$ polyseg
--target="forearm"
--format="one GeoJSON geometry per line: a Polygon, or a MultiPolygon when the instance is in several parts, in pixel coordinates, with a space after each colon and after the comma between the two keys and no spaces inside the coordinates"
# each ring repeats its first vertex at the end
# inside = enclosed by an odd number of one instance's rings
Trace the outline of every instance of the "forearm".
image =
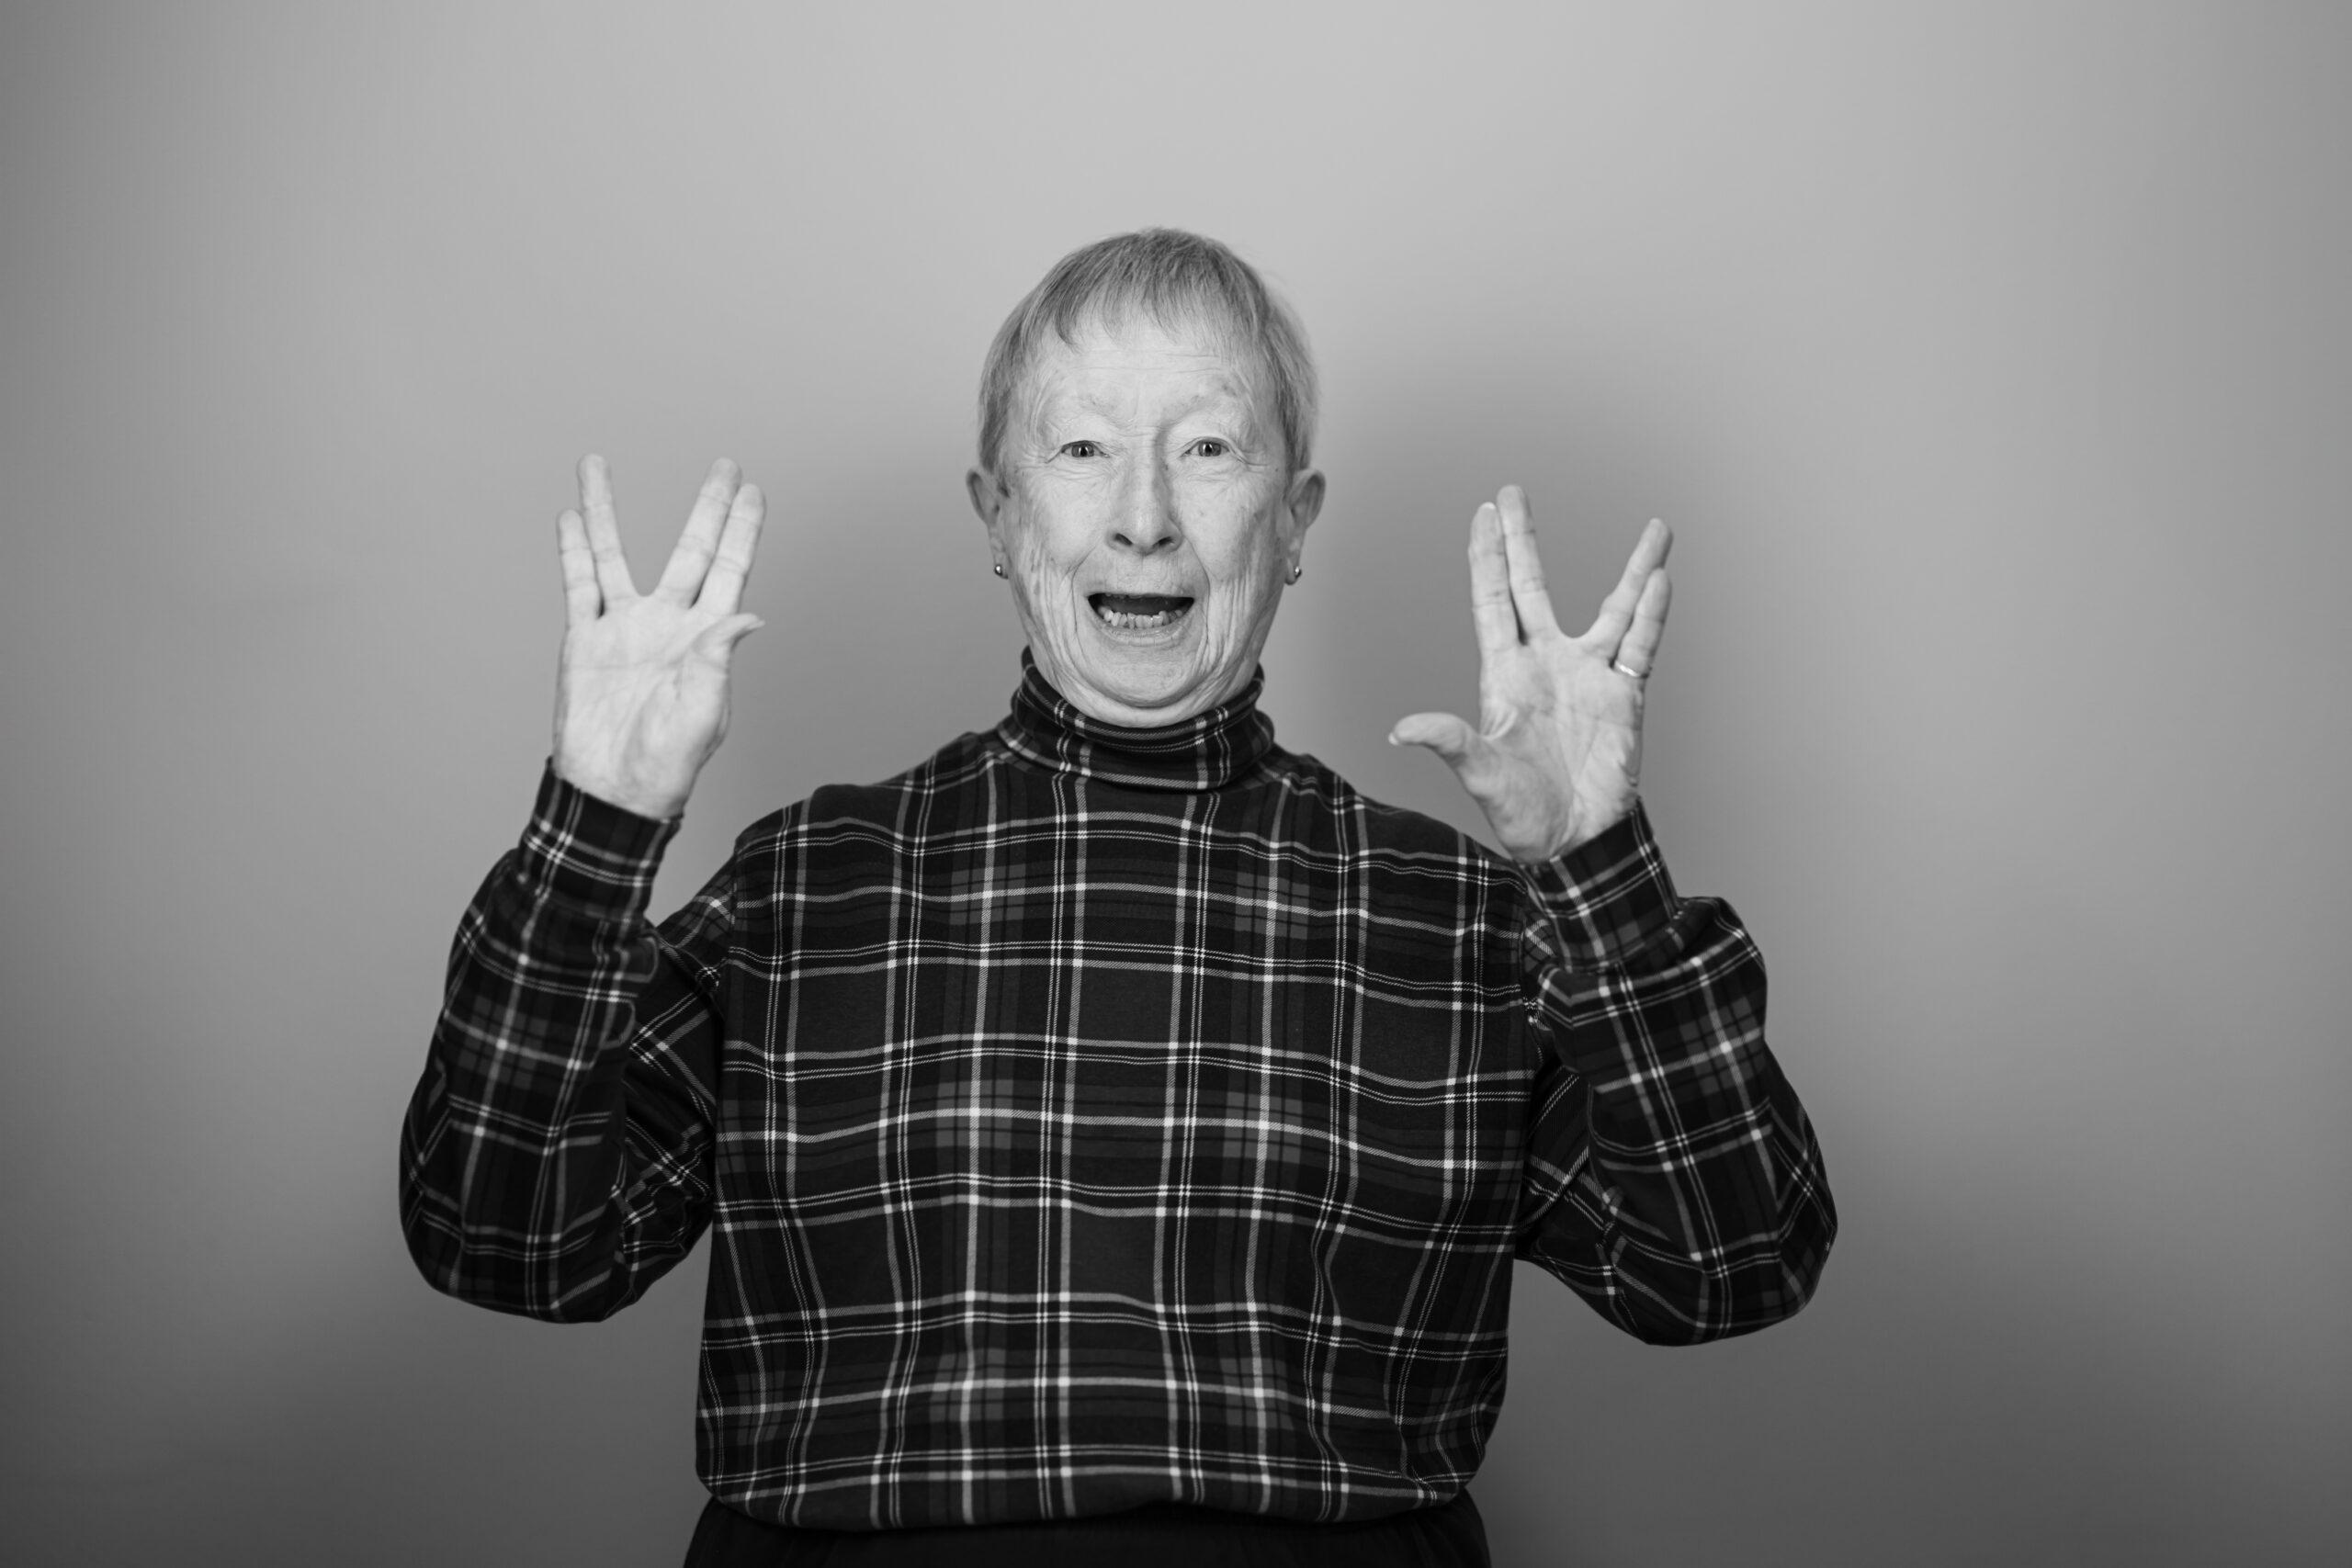
{"type": "Polygon", "coordinates": [[[695,1182],[676,1151],[695,1145],[695,1131],[658,1103],[632,1106],[630,1057],[644,1000],[662,964],[660,940],[644,915],[653,871],[674,825],[638,820],[545,777],[530,828],[485,879],[462,921],[451,952],[445,999],[402,1134],[402,1224],[418,1267],[436,1288],[485,1306],[547,1318],[595,1318],[615,1310],[643,1288],[634,1276],[665,1266],[679,1226],[649,1211],[695,1182]]]}
{"type": "Polygon", "coordinates": [[[1546,960],[1534,965],[1536,1008],[1553,1045],[1586,1093],[1586,1156],[1564,1199],[1578,1207],[1589,1245],[1547,1260],[1629,1331],[1656,1343],[1690,1343],[1748,1332],[1792,1315],[1812,1295],[1836,1230],[1836,1217],[1819,1148],[1804,1110],[1765,1041],[1766,978],[1759,953],[1725,902],[1676,896],[1640,815],[1529,879],[1550,919],[1538,938],[1546,960]]]}

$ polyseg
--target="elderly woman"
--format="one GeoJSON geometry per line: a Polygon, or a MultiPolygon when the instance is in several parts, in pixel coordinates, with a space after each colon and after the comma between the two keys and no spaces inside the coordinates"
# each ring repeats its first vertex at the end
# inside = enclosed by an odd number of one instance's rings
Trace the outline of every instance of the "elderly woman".
{"type": "Polygon", "coordinates": [[[689,1562],[1485,1562],[1484,1533],[1465,1491],[1500,1404],[1512,1259],[1539,1262],[1627,1333],[1667,1344],[1752,1331],[1794,1313],[1815,1287],[1836,1223],[1809,1121],[1766,1045],[1761,960],[1727,905],[1673,890],[1636,795],[1645,684],[1668,615],[1667,529],[1651,523],[1587,632],[1556,625],[1522,495],[1509,488],[1471,520],[1471,601],[1483,659],[1480,722],[1418,714],[1389,737],[1442,756],[1487,815],[1501,854],[1430,819],[1369,800],[1314,759],[1283,750],[1259,706],[1259,655],[1325,494],[1311,458],[1316,385],[1303,334],[1251,269],[1213,241],[1154,230],[1070,254],[1013,311],[989,351],[971,496],[1028,642],[1008,716],[884,784],[827,788],[749,827],[703,890],[658,928],[644,914],[657,860],[727,722],[729,652],[757,621],[739,609],[763,502],[726,462],[714,467],[657,587],[639,594],[623,559],[604,465],[590,457],[559,534],[569,609],[553,752],[528,829],[482,885],[457,935],[444,1010],[404,1128],[403,1223],[415,1262],[435,1287],[497,1310],[579,1322],[626,1307],[714,1227],[698,1408],[698,1469],[711,1494],[689,1562]]]}

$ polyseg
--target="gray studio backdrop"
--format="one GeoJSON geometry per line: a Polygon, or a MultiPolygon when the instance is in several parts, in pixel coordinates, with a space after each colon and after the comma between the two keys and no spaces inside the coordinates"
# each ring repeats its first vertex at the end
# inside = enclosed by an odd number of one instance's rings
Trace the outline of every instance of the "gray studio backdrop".
{"type": "Polygon", "coordinates": [[[0,1557],[20,1563],[638,1564],[675,1562],[699,1504],[690,1439],[701,1258],[611,1325],[561,1330],[439,1299],[413,1274],[394,1224],[395,1142],[459,909],[525,818],[545,746],[560,611],[552,526],[583,449],[610,455],[639,570],[655,571],[707,461],[731,455],[773,497],[735,724],[663,872],[663,910],[700,882],[741,825],[827,781],[879,778],[997,716],[1017,679],[1017,634],[961,492],[978,362],[1001,312],[1066,248],[1145,222],[1193,226],[1235,243],[1299,303],[1326,368],[1329,503],[1265,660],[1279,733],[1380,797],[1479,827],[1441,764],[1382,744],[1396,716],[1476,701],[1462,548],[1471,508],[1505,480],[1531,489],[1560,596],[1589,611],[1648,515],[1678,525],[1677,602],[1653,696],[1648,796],[1679,882],[1734,900],[1772,967],[1771,1034],[1825,1140],[1846,1229],[1815,1305],[1764,1337],[1676,1352],[1623,1339],[1544,1274],[1520,1273],[1510,1397],[1477,1491],[1504,1564],[2352,1562],[2347,1235],[2347,594],[2352,592],[2352,12],[2327,6],[763,6],[720,9],[11,5],[0,17],[0,905],[6,1012],[0,1557]]]}

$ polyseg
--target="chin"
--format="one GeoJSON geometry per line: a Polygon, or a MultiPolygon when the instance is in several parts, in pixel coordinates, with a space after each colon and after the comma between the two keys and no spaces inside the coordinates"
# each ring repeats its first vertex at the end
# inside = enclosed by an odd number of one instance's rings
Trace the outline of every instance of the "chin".
{"type": "MultiPolygon", "coordinates": [[[[1097,714],[1092,716],[1132,727],[1146,728],[1178,722],[1215,705],[1223,688],[1224,682],[1182,650],[1099,649],[1086,649],[1087,657],[1072,661],[1069,671],[1101,698],[1130,712],[1117,715],[1097,714]]],[[[1064,694],[1085,708],[1080,694],[1065,690],[1064,694]]]]}
{"type": "Polygon", "coordinates": [[[1156,717],[1150,722],[1175,722],[1175,711],[1188,706],[1210,706],[1215,682],[1203,679],[1195,670],[1186,667],[1170,667],[1130,659],[1100,661],[1082,672],[1095,690],[1125,706],[1154,715],[1169,710],[1164,717],[1156,717]]]}

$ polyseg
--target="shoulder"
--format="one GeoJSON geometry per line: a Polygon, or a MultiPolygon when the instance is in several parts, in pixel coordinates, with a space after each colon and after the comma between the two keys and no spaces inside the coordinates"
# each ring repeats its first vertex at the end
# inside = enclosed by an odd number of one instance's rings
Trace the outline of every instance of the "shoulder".
{"type": "Polygon", "coordinates": [[[826,844],[890,847],[938,831],[941,813],[960,814],[956,802],[999,759],[1001,746],[989,732],[968,732],[956,738],[921,763],[874,784],[826,784],[806,798],[760,818],[737,835],[734,855],[739,863],[754,863],[826,844]]]}
{"type": "Polygon", "coordinates": [[[1384,802],[1363,793],[1317,758],[1275,747],[1260,764],[1268,782],[1292,797],[1302,813],[1329,817],[1352,853],[1399,871],[1470,879],[1483,884],[1516,880],[1510,862],[1473,836],[1426,814],[1384,802]]]}
{"type": "Polygon", "coordinates": [[[1469,834],[1431,816],[1371,797],[1313,756],[1277,750],[1264,760],[1266,781],[1282,793],[1280,838],[1305,850],[1309,865],[1320,863],[1333,890],[1368,934],[1384,972],[1432,974],[1422,965],[1437,963],[1456,976],[1492,974],[1487,961],[1508,963],[1517,951],[1524,920],[1524,902],[1513,863],[1469,834]]]}

